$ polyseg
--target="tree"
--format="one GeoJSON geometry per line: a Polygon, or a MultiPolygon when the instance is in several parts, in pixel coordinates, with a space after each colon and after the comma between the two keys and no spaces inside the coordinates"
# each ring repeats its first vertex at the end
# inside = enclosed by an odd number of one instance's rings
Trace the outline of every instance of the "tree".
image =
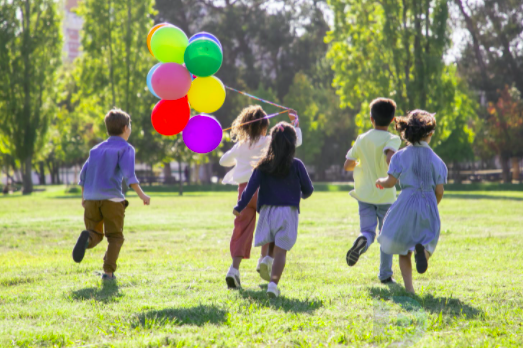
{"type": "Polygon", "coordinates": [[[147,33],[153,25],[152,17],[154,13],[152,0],[85,0],[80,3],[78,12],[84,19],[82,38],[83,55],[78,62],[78,72],[74,74],[78,88],[72,100],[75,106],[74,111],[92,120],[95,133],[102,138],[106,137],[103,117],[112,107],[119,107],[132,116],[132,131],[131,142],[135,146],[137,160],[150,164],[159,163],[163,157],[163,137],[153,130],[150,119],[150,113],[157,100],[146,88],[146,77],[149,70],[156,62],[147,50],[146,41],[147,33]]]}
{"type": "Polygon", "coordinates": [[[350,0],[330,0],[335,16],[334,29],[328,34],[327,39],[331,46],[328,57],[332,59],[335,73],[334,84],[340,97],[342,106],[357,110],[356,124],[360,130],[370,128],[369,104],[375,97],[391,97],[397,102],[399,115],[418,108],[437,113],[438,129],[434,138],[434,145],[441,145],[450,135],[454,134],[453,144],[471,143],[471,128],[467,128],[468,119],[475,117],[471,108],[460,110],[456,106],[471,104],[466,87],[457,76],[455,67],[444,63],[443,56],[449,43],[447,0],[414,1],[410,0],[386,0],[379,2],[367,0],[360,1],[350,0]],[[456,122],[456,118],[464,118],[460,122],[456,122]],[[456,125],[461,125],[462,129],[458,129],[456,125]]]}
{"type": "Polygon", "coordinates": [[[33,191],[32,174],[32,161],[36,153],[47,133],[50,116],[49,108],[51,104],[49,100],[49,90],[54,85],[55,72],[60,63],[61,36],[60,31],[60,19],[57,13],[58,2],[51,0],[0,0],[0,72],[0,111],[3,115],[0,127],[12,145],[13,154],[20,162],[22,168],[23,194],[29,194],[33,191]]]}
{"type": "Polygon", "coordinates": [[[523,42],[522,38],[523,28],[523,0],[489,0],[470,2],[463,0],[454,0],[462,19],[464,26],[470,35],[459,60],[460,73],[467,78],[469,84],[478,90],[484,92],[488,102],[496,102],[499,96],[495,91],[504,89],[506,84],[515,86],[523,94],[523,52],[518,48],[523,42]]]}
{"type": "Polygon", "coordinates": [[[496,103],[489,103],[487,110],[487,115],[479,130],[478,134],[482,143],[491,151],[498,155],[500,161],[502,166],[504,182],[511,182],[510,173],[510,168],[508,162],[512,157],[513,173],[512,180],[519,180],[519,160],[523,154],[523,102],[518,88],[505,86],[504,89],[498,92],[500,96],[496,103]]]}

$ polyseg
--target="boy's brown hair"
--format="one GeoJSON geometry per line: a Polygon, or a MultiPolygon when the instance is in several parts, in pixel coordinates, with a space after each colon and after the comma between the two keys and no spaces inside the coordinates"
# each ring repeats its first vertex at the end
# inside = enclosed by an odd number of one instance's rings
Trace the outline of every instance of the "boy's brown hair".
{"type": "Polygon", "coordinates": [[[251,145],[255,144],[260,138],[269,125],[269,121],[265,118],[267,115],[260,105],[252,105],[243,109],[240,114],[235,120],[232,125],[231,135],[231,139],[235,142],[243,143],[247,142],[251,145]]]}
{"type": "Polygon", "coordinates": [[[382,98],[377,98],[372,101],[370,105],[371,113],[372,118],[374,119],[377,126],[389,126],[393,120],[395,116],[396,107],[396,103],[392,99],[382,98]]]}
{"type": "Polygon", "coordinates": [[[104,121],[106,126],[107,132],[110,136],[119,136],[124,132],[125,126],[130,126],[131,119],[129,115],[120,109],[114,108],[108,112],[105,116],[104,121]]]}

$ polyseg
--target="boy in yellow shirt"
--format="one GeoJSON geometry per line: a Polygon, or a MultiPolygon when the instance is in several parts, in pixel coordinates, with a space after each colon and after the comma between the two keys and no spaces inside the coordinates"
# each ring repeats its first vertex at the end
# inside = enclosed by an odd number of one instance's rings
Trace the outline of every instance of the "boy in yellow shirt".
{"type": "MultiPolygon", "coordinates": [[[[388,167],[391,157],[400,148],[401,142],[400,137],[388,132],[388,126],[394,121],[396,106],[394,100],[383,98],[376,98],[370,105],[370,117],[374,128],[358,136],[352,148],[348,151],[344,167],[346,171],[354,171],[354,190],[349,194],[358,201],[360,220],[360,235],[355,241],[352,247],[347,253],[346,260],[349,266],[354,266],[360,257],[374,241],[376,236],[376,228],[379,223],[379,230],[381,230],[384,218],[390,206],[396,199],[396,191],[395,187],[388,189],[380,190],[375,187],[375,183],[378,178],[387,176],[388,167]]],[[[381,252],[379,278],[382,283],[391,283],[395,282],[392,276],[392,256],[381,252]]]]}

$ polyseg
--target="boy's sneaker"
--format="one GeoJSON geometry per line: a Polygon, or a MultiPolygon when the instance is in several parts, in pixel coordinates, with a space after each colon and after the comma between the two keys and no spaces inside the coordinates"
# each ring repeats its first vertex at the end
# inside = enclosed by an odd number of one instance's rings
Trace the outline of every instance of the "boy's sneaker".
{"type": "Polygon", "coordinates": [[[270,298],[276,298],[280,296],[280,292],[277,287],[277,284],[271,282],[268,284],[267,291],[267,296],[270,298]]]}
{"type": "Polygon", "coordinates": [[[367,238],[363,236],[359,236],[355,241],[351,249],[347,252],[346,259],[348,265],[352,267],[353,266],[357,263],[361,254],[362,250],[366,247],[367,243],[367,238]]]}
{"type": "Polygon", "coordinates": [[[381,281],[382,284],[396,284],[396,280],[395,282],[394,278],[390,277],[389,278],[382,280],[381,281]]]}
{"type": "Polygon", "coordinates": [[[260,263],[260,277],[266,281],[270,281],[271,279],[272,267],[274,259],[269,256],[267,256],[263,258],[263,259],[260,263]]]}
{"type": "Polygon", "coordinates": [[[227,274],[225,279],[228,287],[230,289],[237,289],[241,288],[240,278],[240,274],[239,270],[236,269],[231,266],[227,274]]]}
{"type": "Polygon", "coordinates": [[[428,267],[428,261],[426,257],[424,245],[418,244],[415,247],[415,259],[417,272],[421,274],[425,273],[428,267]]]}
{"type": "Polygon", "coordinates": [[[115,281],[116,279],[116,275],[115,277],[114,272],[112,276],[108,276],[110,275],[104,273],[102,276],[102,280],[105,281],[115,281]]]}
{"type": "Polygon", "coordinates": [[[72,255],[74,261],[78,263],[80,263],[83,259],[85,255],[85,252],[88,246],[89,242],[89,231],[84,230],[80,235],[73,250],[72,255]]]}

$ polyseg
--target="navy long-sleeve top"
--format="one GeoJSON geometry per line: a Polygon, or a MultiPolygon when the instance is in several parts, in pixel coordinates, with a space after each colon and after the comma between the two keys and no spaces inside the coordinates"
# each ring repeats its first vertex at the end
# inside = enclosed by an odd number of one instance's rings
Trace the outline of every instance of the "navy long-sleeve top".
{"type": "Polygon", "coordinates": [[[278,177],[267,174],[257,169],[254,170],[246,187],[237,205],[234,209],[240,212],[246,207],[259,187],[257,205],[257,211],[259,212],[262,206],[266,205],[275,206],[293,206],[299,209],[300,199],[302,198],[306,199],[312,195],[314,189],[312,183],[305,167],[302,161],[295,158],[291,167],[289,173],[286,177],[278,177]]]}

